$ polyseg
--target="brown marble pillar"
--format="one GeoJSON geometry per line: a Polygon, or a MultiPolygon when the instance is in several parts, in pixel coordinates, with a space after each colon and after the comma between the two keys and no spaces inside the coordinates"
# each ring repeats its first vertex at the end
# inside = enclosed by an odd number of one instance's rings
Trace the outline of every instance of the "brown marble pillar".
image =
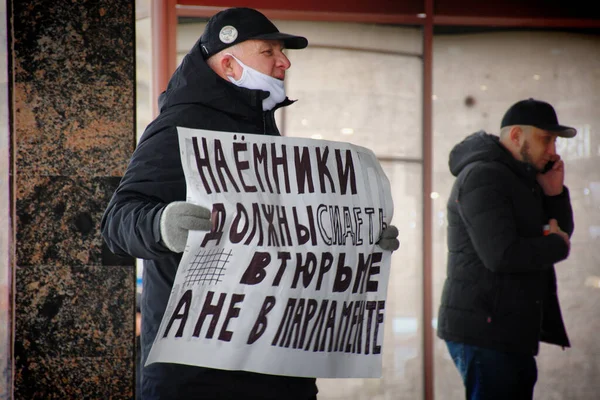
{"type": "Polygon", "coordinates": [[[135,143],[135,39],[134,0],[27,0],[9,0],[10,29],[14,47],[9,52],[12,70],[12,81],[9,85],[14,143],[14,183],[16,223],[15,262],[13,276],[15,282],[14,369],[14,399],[128,399],[133,397],[134,367],[134,313],[135,269],[133,260],[118,259],[106,251],[99,231],[101,216],[124,170],[135,143]]]}

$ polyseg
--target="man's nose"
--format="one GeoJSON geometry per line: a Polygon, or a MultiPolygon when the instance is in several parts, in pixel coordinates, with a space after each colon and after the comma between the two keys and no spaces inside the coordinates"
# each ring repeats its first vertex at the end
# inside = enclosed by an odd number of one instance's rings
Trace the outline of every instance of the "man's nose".
{"type": "Polygon", "coordinates": [[[553,155],[556,154],[556,144],[553,140],[548,147],[548,153],[553,155]]]}
{"type": "Polygon", "coordinates": [[[279,67],[284,69],[285,70],[289,69],[291,67],[291,63],[290,61],[284,53],[283,52],[279,54],[278,61],[278,65],[279,67]]]}

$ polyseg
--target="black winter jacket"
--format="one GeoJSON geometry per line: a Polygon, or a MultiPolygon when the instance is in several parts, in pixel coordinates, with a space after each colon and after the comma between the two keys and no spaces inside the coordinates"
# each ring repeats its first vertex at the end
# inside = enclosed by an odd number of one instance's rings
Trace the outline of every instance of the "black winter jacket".
{"type": "Polygon", "coordinates": [[[558,234],[543,235],[543,227],[550,218],[556,218],[561,229],[571,235],[574,227],[568,187],[558,196],[545,196],[536,180],[537,171],[530,165],[518,161],[500,143],[498,137],[480,131],[468,137],[452,149],[449,161],[450,170],[456,179],[447,203],[448,237],[447,279],[444,284],[438,318],[437,335],[443,339],[503,351],[537,355],[540,340],[565,347],[570,345],[563,322],[558,300],[554,264],[568,257],[568,247],[558,234]]]}
{"type": "MultiPolygon", "coordinates": [[[[104,238],[110,249],[116,254],[133,256],[144,260],[142,303],[142,364],[146,360],[166,308],[181,256],[170,251],[161,242],[159,223],[162,211],[169,202],[186,200],[186,185],[179,152],[177,126],[210,130],[272,135],[280,135],[274,120],[274,110],[262,112],[262,100],[269,94],[263,91],[240,88],[226,81],[214,73],[204,61],[197,42],[171,78],[166,91],[160,96],[160,114],[146,129],[131,159],[127,169],[103,216],[101,229],[104,238]]],[[[142,380],[143,399],[310,399],[317,393],[315,379],[287,377],[236,371],[226,371],[175,364],[155,363],[143,369],[142,380]]],[[[287,98],[278,108],[292,103],[287,98]]]]}

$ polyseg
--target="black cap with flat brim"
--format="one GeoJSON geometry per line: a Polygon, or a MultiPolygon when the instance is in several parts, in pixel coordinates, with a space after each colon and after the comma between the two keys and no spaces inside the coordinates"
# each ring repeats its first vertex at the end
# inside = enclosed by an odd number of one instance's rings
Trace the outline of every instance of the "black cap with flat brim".
{"type": "Polygon", "coordinates": [[[255,36],[250,39],[259,40],[279,40],[283,41],[285,48],[290,49],[303,49],[307,47],[308,41],[305,37],[299,36],[278,32],[277,33],[273,33],[255,36]]]}
{"type": "Polygon", "coordinates": [[[546,102],[529,98],[529,99],[520,101],[512,105],[506,112],[501,123],[501,127],[516,125],[526,125],[533,126],[540,129],[554,133],[561,137],[570,138],[576,136],[577,132],[575,128],[570,127],[559,124],[557,116],[553,106],[546,102]]]}
{"type": "Polygon", "coordinates": [[[308,40],[304,37],[280,32],[274,24],[264,15],[255,9],[241,7],[239,8],[231,8],[221,11],[210,18],[200,39],[200,43],[204,57],[207,58],[227,48],[247,40],[280,40],[284,43],[284,47],[290,49],[302,49],[308,46],[308,40]]]}

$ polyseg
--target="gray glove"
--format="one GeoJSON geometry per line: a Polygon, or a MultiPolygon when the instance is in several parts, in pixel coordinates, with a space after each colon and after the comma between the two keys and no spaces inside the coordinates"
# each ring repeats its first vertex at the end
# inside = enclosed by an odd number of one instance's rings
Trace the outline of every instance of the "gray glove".
{"type": "Polygon", "coordinates": [[[184,251],[186,244],[189,230],[211,230],[211,211],[201,206],[181,201],[176,201],[168,204],[163,211],[160,220],[160,228],[161,242],[173,252],[180,253],[184,251]]]}
{"type": "Polygon", "coordinates": [[[388,225],[383,231],[381,235],[379,242],[377,243],[383,250],[394,251],[398,249],[400,244],[397,238],[399,233],[397,228],[392,225],[388,225]]]}

